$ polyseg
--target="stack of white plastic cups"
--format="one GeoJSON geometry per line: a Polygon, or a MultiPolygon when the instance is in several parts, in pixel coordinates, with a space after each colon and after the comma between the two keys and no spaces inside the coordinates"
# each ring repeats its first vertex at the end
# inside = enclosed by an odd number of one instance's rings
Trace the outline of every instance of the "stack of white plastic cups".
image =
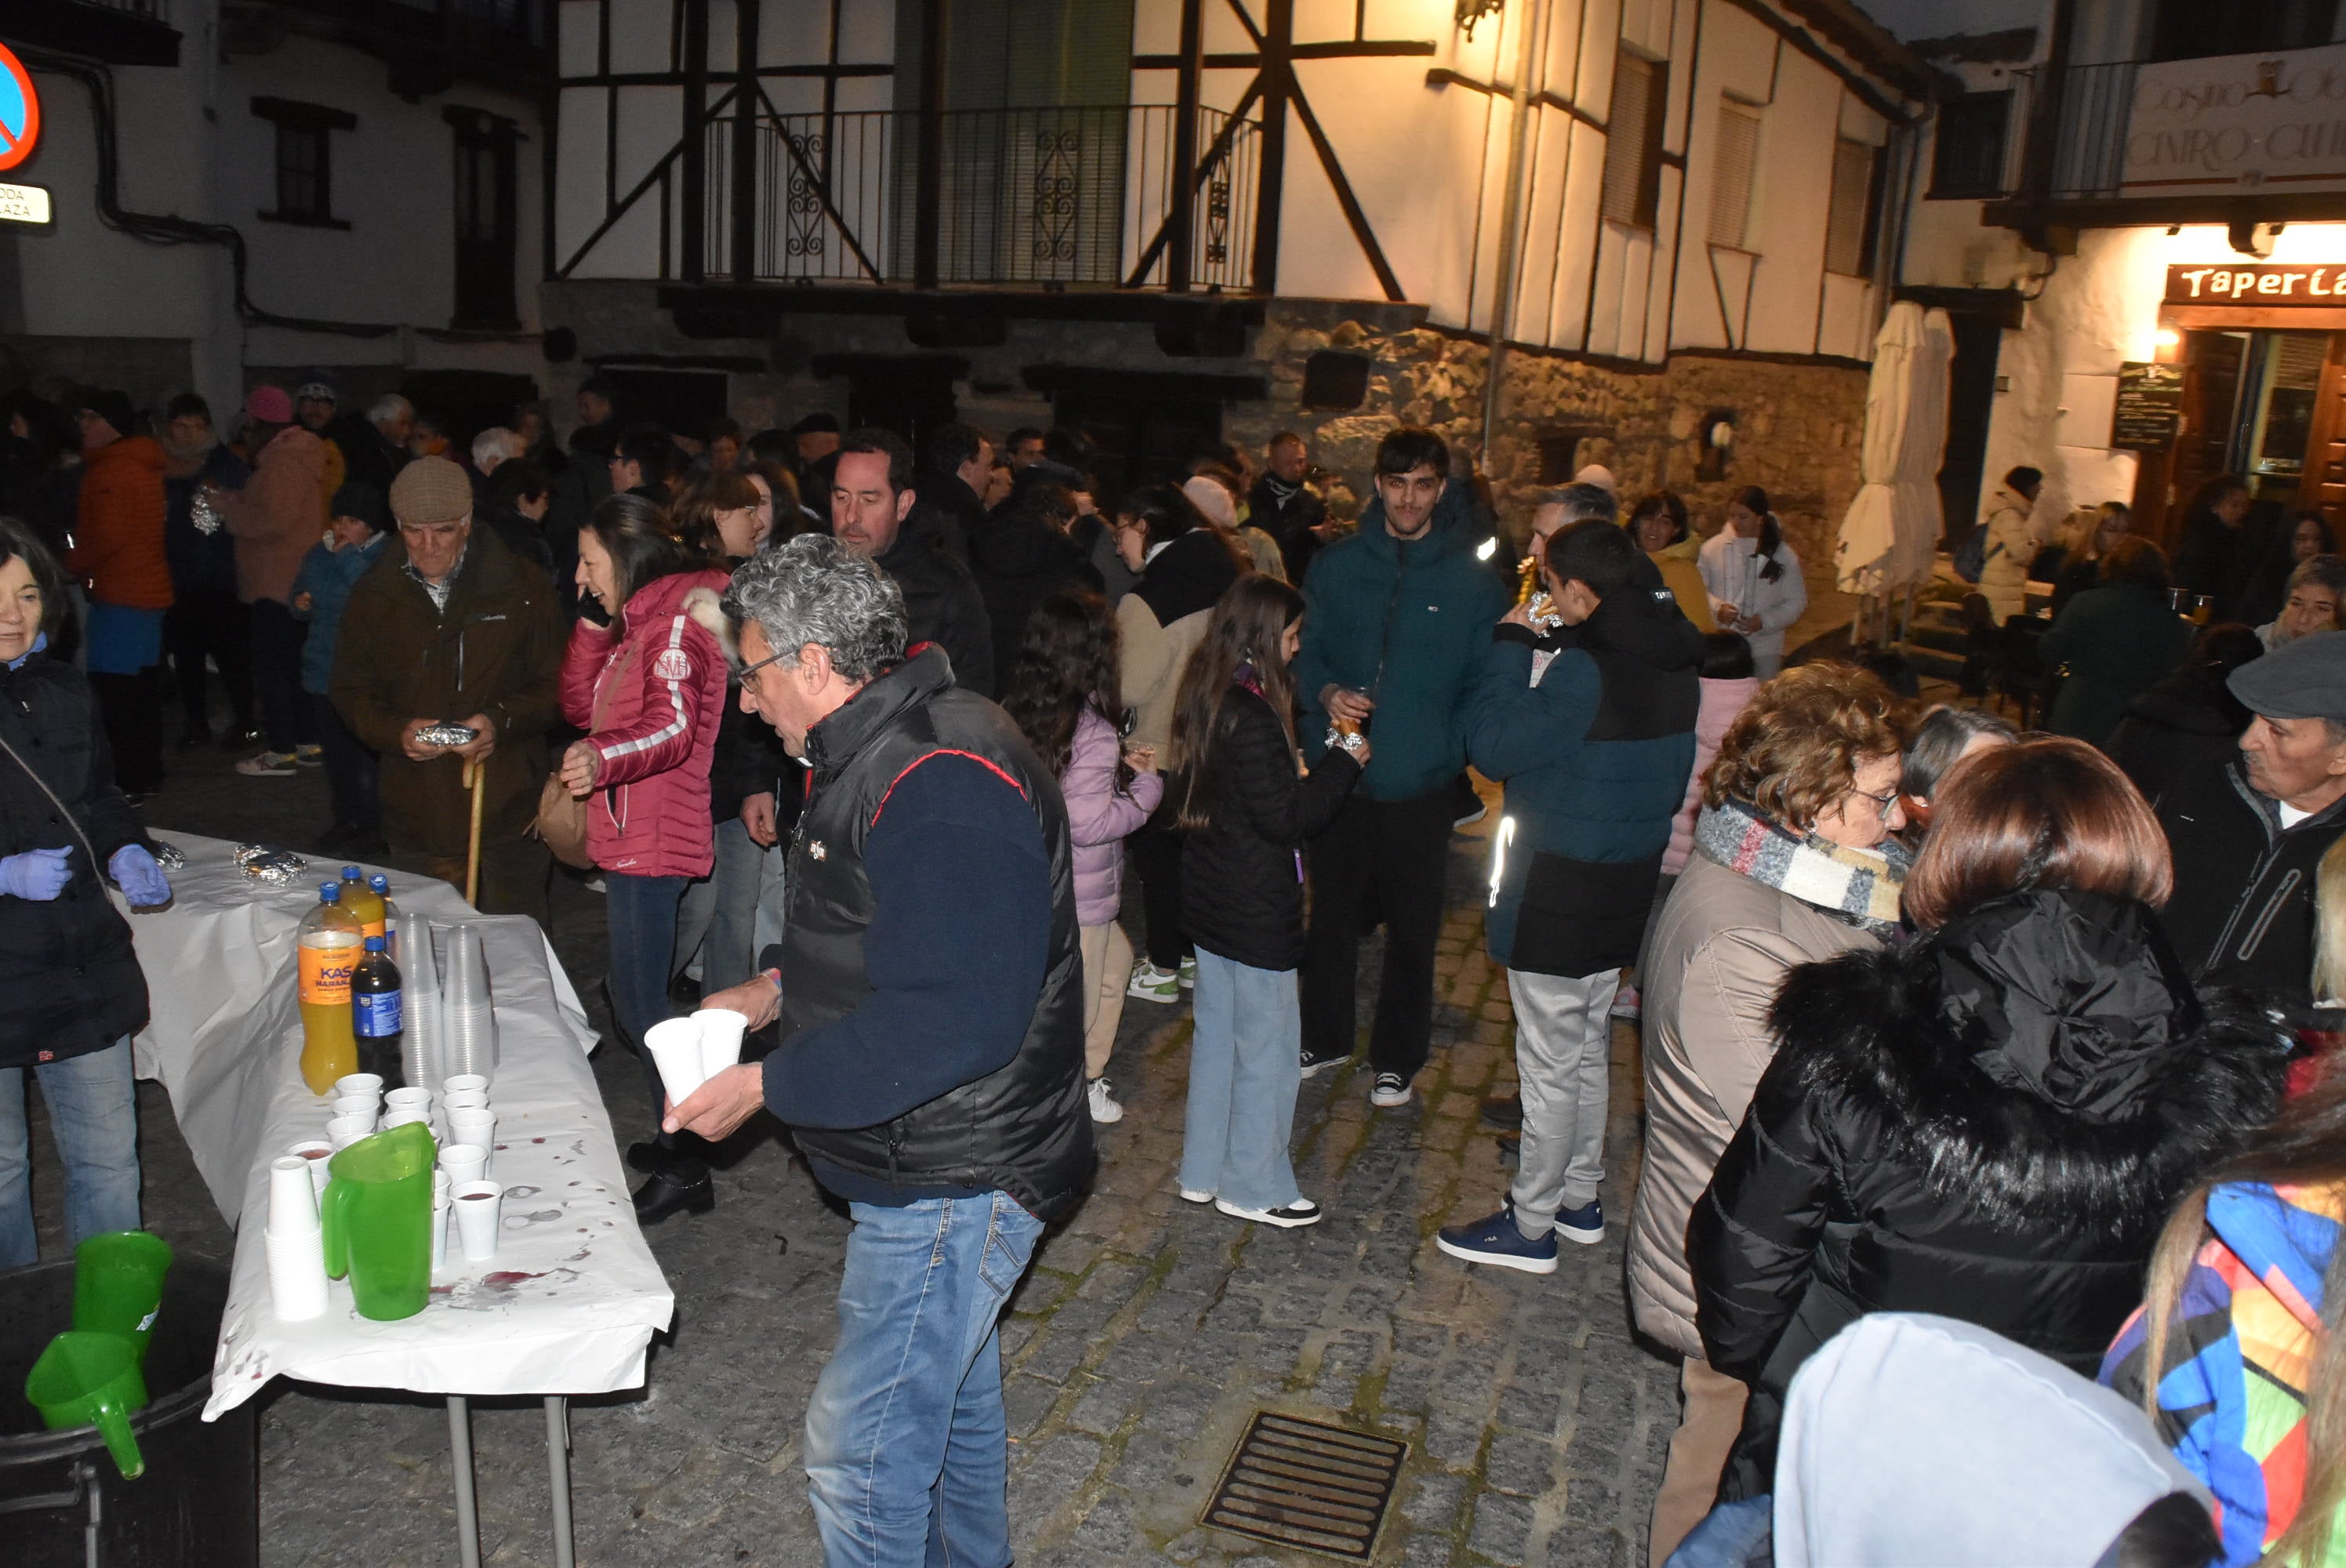
{"type": "Polygon", "coordinates": [[[450,1217],[452,1177],[449,1172],[443,1167],[434,1172],[434,1208],[430,1227],[430,1269],[434,1276],[444,1270],[446,1250],[446,1234],[450,1217]]]}
{"type": "Polygon", "coordinates": [[[312,1162],[290,1154],[272,1160],[270,1174],[270,1207],[264,1245],[273,1307],[279,1320],[291,1322],[313,1319],[323,1313],[327,1305],[327,1282],[317,1195],[311,1175],[312,1162]]]}
{"type": "Polygon", "coordinates": [[[447,1075],[472,1074],[493,1079],[496,1062],[495,1023],[484,951],[478,928],[468,923],[453,927],[448,954],[449,965],[443,994],[444,1030],[443,1067],[447,1075]]]}
{"type": "Polygon", "coordinates": [[[403,1073],[406,1085],[438,1092],[446,1071],[442,1063],[441,992],[429,921],[418,913],[403,912],[399,919],[399,954],[405,1013],[402,1044],[403,1073]]]}

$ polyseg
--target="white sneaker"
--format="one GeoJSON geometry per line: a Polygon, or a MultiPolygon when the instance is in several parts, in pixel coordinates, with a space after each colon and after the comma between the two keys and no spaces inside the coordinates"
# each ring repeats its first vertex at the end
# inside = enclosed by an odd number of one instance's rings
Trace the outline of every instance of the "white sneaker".
{"type": "Polygon", "coordinates": [[[1178,1195],[1183,1201],[1198,1205],[1205,1205],[1214,1203],[1216,1196],[1214,1192],[1183,1187],[1178,1189],[1178,1195]]]}
{"type": "Polygon", "coordinates": [[[1394,1108],[1409,1105],[1413,1096],[1410,1085],[1399,1074],[1381,1073],[1375,1078],[1369,1096],[1372,1105],[1380,1108],[1394,1108]]]}
{"type": "Polygon", "coordinates": [[[296,764],[302,767],[315,767],[322,765],[323,750],[321,744],[297,745],[293,759],[296,764]]]}
{"type": "Polygon", "coordinates": [[[1124,1107],[1112,1096],[1108,1081],[1104,1076],[1088,1081],[1087,1095],[1091,1119],[1096,1123],[1110,1124],[1119,1122],[1125,1115],[1124,1107]]]}
{"type": "Polygon", "coordinates": [[[1300,1227],[1318,1223],[1323,1213],[1312,1200],[1301,1197],[1287,1207],[1270,1209],[1249,1209],[1218,1198],[1213,1205],[1219,1212],[1227,1216],[1284,1228],[1300,1227]]]}
{"type": "Polygon", "coordinates": [[[1133,970],[1127,987],[1127,996],[1168,1004],[1177,1003],[1180,996],[1178,972],[1158,969],[1144,958],[1133,970]]]}
{"type": "Polygon", "coordinates": [[[237,762],[234,769],[240,775],[250,777],[280,777],[291,776],[295,770],[296,753],[276,753],[264,749],[260,755],[237,762]]]}
{"type": "Polygon", "coordinates": [[[1195,956],[1191,955],[1181,960],[1176,970],[1180,989],[1195,989],[1197,969],[1195,956]]]}

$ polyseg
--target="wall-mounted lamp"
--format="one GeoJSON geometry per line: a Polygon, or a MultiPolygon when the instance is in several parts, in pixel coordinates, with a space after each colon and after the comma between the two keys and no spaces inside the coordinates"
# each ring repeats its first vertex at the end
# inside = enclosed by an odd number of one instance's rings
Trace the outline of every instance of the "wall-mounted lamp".
{"type": "Polygon", "coordinates": [[[1457,0],[1454,15],[1456,22],[1471,42],[1475,25],[1485,16],[1496,14],[1503,8],[1504,0],[1457,0]]]}
{"type": "Polygon", "coordinates": [[[1705,413],[1700,422],[1700,450],[1695,473],[1698,480],[1715,483],[1726,479],[1729,456],[1735,443],[1738,414],[1732,409],[1714,409],[1705,413]]]}
{"type": "Polygon", "coordinates": [[[2173,327],[2161,327],[2155,333],[2155,341],[2159,349],[2170,351],[2179,346],[2182,341],[2180,332],[2173,327]]]}

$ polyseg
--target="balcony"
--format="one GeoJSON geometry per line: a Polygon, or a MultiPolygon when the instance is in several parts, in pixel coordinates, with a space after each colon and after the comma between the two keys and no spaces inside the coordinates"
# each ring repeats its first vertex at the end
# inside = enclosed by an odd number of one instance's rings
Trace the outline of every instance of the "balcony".
{"type": "Polygon", "coordinates": [[[1260,127],[1209,108],[1198,109],[1195,153],[1181,148],[1174,106],[1107,106],[954,111],[944,114],[926,172],[920,114],[880,111],[793,115],[716,113],[704,125],[701,277],[704,281],[1062,290],[1193,289],[1209,293],[1246,290],[1251,270],[1260,127]],[[1197,160],[1189,182],[1178,178],[1185,152],[1197,160]]]}
{"type": "Polygon", "coordinates": [[[5,0],[0,6],[0,39],[17,46],[48,49],[114,66],[176,66],[179,62],[180,34],[172,26],[168,0],[5,0]]]}
{"type": "Polygon", "coordinates": [[[2111,62],[2017,74],[2013,125],[2027,136],[2008,163],[2006,195],[1987,209],[1986,221],[2021,228],[2049,223],[2074,227],[2185,222],[2243,223],[2346,216],[2346,128],[2338,111],[2346,99],[2346,45],[2185,60],[2111,62]]]}
{"type": "MultiPolygon", "coordinates": [[[[536,91],[551,73],[554,0],[223,0],[224,49],[227,53],[264,52],[289,32],[315,36],[362,50],[388,63],[393,90],[411,99],[442,93],[460,78],[522,91],[536,91]]],[[[139,4],[142,0],[107,0],[110,4],[139,4]]]]}

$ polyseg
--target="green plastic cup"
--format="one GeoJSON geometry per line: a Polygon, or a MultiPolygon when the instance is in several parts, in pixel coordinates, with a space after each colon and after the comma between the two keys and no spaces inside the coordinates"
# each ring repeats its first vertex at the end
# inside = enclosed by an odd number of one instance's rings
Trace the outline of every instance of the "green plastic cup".
{"type": "Polygon", "coordinates": [[[350,1278],[356,1311],[372,1320],[396,1320],[421,1313],[428,1300],[430,1283],[429,1223],[433,1213],[434,1171],[437,1148],[427,1124],[416,1121],[360,1139],[334,1155],[329,1163],[330,1180],[321,1206],[326,1271],[332,1278],[350,1278]]]}
{"type": "Polygon", "coordinates": [[[95,1234],[76,1245],[73,1327],[76,1330],[116,1334],[133,1342],[142,1366],[154,1323],[158,1314],[166,1278],[175,1257],[172,1247],[159,1237],[141,1229],[95,1234]]]}
{"type": "Polygon", "coordinates": [[[46,1429],[56,1431],[95,1425],[124,1480],[138,1479],[145,1471],[143,1457],[130,1425],[131,1416],[148,1402],[137,1347],[126,1337],[107,1333],[75,1330],[57,1334],[44,1350],[26,1380],[25,1397],[39,1410],[46,1429]]]}

